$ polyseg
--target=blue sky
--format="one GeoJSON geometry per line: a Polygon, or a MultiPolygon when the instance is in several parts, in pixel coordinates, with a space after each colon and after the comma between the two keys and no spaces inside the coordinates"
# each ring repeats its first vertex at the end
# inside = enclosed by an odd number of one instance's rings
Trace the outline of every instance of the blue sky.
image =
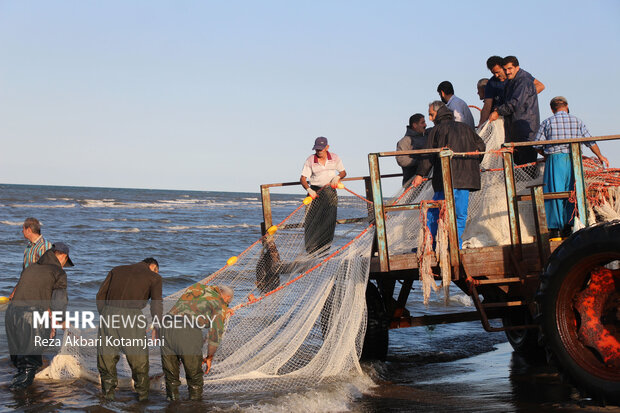
{"type": "MultiPolygon", "coordinates": [[[[489,55],[517,55],[522,66],[547,86],[540,96],[541,120],[551,115],[548,102],[555,95],[567,96],[572,113],[584,120],[593,135],[620,134],[618,122],[620,1],[558,2],[374,2],[352,1],[276,2],[138,1],[0,1],[0,182],[5,183],[237,191],[257,192],[261,183],[296,181],[316,136],[328,136],[332,150],[342,157],[349,176],[367,175],[367,153],[395,149],[411,113],[426,112],[428,103],[437,98],[436,87],[443,79],[452,81],[457,95],[470,104],[481,105],[474,90],[477,80],[490,75],[484,64],[489,55]]],[[[600,145],[614,167],[620,167],[620,141],[600,145]]],[[[392,159],[382,161],[382,172],[399,171],[392,159]]]]}

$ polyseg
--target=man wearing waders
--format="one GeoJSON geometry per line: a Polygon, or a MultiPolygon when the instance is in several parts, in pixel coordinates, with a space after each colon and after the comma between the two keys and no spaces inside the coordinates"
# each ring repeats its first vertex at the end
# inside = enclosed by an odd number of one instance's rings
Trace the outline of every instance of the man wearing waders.
{"type": "MultiPolygon", "coordinates": [[[[115,267],[110,271],[97,294],[97,307],[101,317],[99,329],[99,342],[97,350],[97,365],[101,379],[102,391],[106,399],[112,400],[118,383],[116,366],[123,351],[131,369],[134,386],[140,401],[148,400],[149,382],[149,367],[148,352],[145,317],[142,311],[150,299],[150,311],[154,320],[161,320],[163,308],[162,295],[162,278],[159,274],[159,263],[153,258],[148,258],[139,263],[115,267]]],[[[156,336],[156,328],[152,331],[156,336]]]]}
{"type": "Polygon", "coordinates": [[[198,400],[202,399],[203,383],[203,373],[202,369],[203,355],[202,349],[203,341],[202,328],[208,328],[208,348],[207,355],[204,359],[206,366],[205,375],[209,372],[213,357],[219,345],[223,332],[229,305],[233,297],[233,290],[226,286],[208,286],[200,283],[196,283],[187,289],[164,318],[161,333],[163,343],[161,347],[162,367],[165,378],[167,398],[173,401],[179,399],[179,386],[180,362],[183,363],[188,387],[190,400],[198,400]]]}
{"type": "Polygon", "coordinates": [[[301,185],[307,190],[308,194],[313,200],[308,207],[304,222],[305,248],[309,255],[329,245],[333,239],[335,230],[338,202],[336,189],[341,179],[347,176],[342,161],[336,154],[328,151],[329,147],[326,137],[317,137],[313,149],[316,153],[307,158],[304,164],[300,180],[301,185]]]}
{"type": "Polygon", "coordinates": [[[69,247],[65,244],[59,242],[41,256],[37,262],[26,267],[22,272],[5,315],[5,325],[11,361],[18,371],[9,385],[11,391],[22,390],[31,385],[38,368],[42,366],[42,352],[47,346],[41,345],[42,341],[55,337],[55,331],[51,325],[38,325],[34,321],[36,311],[41,315],[49,310],[65,312],[67,304],[67,276],[62,267],[74,265],[69,256],[69,247]]]}

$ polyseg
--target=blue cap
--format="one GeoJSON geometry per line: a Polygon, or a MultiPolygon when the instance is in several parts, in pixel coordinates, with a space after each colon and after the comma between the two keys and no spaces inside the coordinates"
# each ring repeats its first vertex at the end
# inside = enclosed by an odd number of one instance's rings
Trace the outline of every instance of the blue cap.
{"type": "Polygon", "coordinates": [[[316,138],[314,146],[312,149],[315,150],[321,150],[325,149],[328,145],[328,143],[327,138],[323,137],[319,137],[317,138],[316,138]]]}
{"type": "Polygon", "coordinates": [[[52,251],[57,251],[63,253],[67,255],[67,262],[64,266],[69,266],[71,267],[75,265],[73,263],[69,256],[69,246],[66,244],[61,242],[57,242],[52,245],[52,251]]]}

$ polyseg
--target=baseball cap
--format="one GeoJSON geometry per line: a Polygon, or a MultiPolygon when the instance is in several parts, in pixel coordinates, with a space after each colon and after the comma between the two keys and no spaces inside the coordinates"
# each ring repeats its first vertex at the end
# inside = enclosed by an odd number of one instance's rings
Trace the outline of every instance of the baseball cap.
{"type": "Polygon", "coordinates": [[[57,242],[52,245],[52,251],[57,251],[63,253],[67,255],[67,262],[64,266],[70,266],[70,267],[74,266],[73,262],[69,256],[69,246],[66,244],[61,242],[57,242]]]}
{"type": "Polygon", "coordinates": [[[326,148],[328,144],[327,138],[323,137],[320,137],[316,138],[314,145],[312,149],[315,150],[322,150],[326,148]]]}

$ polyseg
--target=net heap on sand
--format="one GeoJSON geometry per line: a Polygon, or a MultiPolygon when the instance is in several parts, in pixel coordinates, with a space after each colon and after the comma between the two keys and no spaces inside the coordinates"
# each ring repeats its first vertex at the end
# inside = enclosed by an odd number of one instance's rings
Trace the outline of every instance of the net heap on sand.
{"type": "MultiPolygon", "coordinates": [[[[366,325],[365,295],[374,233],[371,202],[346,188],[339,192],[337,218],[365,218],[355,222],[336,226],[334,239],[328,246],[307,252],[303,225],[316,200],[306,206],[302,203],[271,231],[238,255],[237,260],[200,281],[207,284],[231,286],[235,291],[234,314],[229,317],[220,347],[215,355],[211,372],[205,378],[205,392],[229,392],[289,390],[319,383],[346,375],[362,373],[359,361],[366,325]]],[[[482,190],[471,193],[463,249],[511,244],[501,155],[498,151],[504,141],[502,119],[484,125],[479,133],[488,147],[481,164],[482,190]]],[[[390,254],[410,253],[413,247],[418,247],[425,302],[432,290],[439,291],[427,259],[431,253],[432,240],[425,228],[426,206],[420,211],[391,211],[386,214],[386,228],[390,254]]],[[[603,170],[595,161],[584,157],[584,168],[589,201],[590,222],[620,218],[620,169],[603,170]]],[[[96,347],[64,345],[48,367],[36,377],[56,379],[82,377],[98,382],[99,378],[96,366],[96,347]]],[[[518,194],[529,193],[528,186],[542,182],[543,162],[514,168],[518,194]]],[[[417,188],[405,187],[386,202],[390,204],[408,204],[432,199],[433,191],[428,179],[417,188]]],[[[443,284],[446,300],[450,274],[447,263],[447,232],[441,219],[437,237],[437,256],[441,264],[443,284]]],[[[532,208],[523,204],[519,209],[523,242],[533,242],[534,229],[532,208]]],[[[159,348],[150,348],[152,387],[163,388],[159,348]]],[[[120,386],[129,384],[131,375],[125,359],[121,357],[118,368],[120,386]]],[[[68,329],[65,334],[92,339],[97,337],[97,330],[68,329]]],[[[168,311],[185,290],[164,298],[164,313],[168,311]]],[[[329,231],[329,219],[319,221],[317,232],[329,231]]]]}

